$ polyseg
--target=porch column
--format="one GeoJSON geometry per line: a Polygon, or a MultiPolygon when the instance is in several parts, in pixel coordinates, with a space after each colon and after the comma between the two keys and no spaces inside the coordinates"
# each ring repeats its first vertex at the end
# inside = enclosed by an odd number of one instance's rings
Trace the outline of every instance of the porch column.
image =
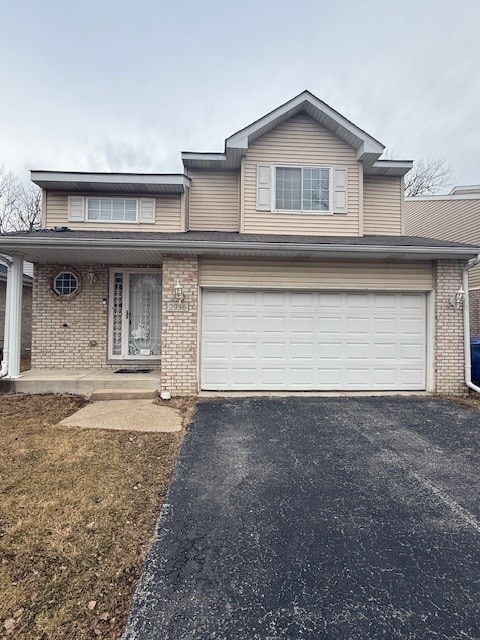
{"type": "Polygon", "coordinates": [[[8,271],[7,281],[6,302],[6,329],[8,329],[8,378],[16,378],[20,376],[21,342],[22,302],[23,284],[23,258],[20,256],[12,256],[12,264],[8,271]]]}

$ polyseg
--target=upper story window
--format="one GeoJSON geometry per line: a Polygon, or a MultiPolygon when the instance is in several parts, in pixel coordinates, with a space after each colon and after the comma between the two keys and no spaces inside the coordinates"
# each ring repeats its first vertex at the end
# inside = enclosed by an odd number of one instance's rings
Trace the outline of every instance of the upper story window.
{"type": "Polygon", "coordinates": [[[138,221],[138,200],[135,198],[87,198],[87,221],[123,222],[134,223],[138,221]]]}
{"type": "Polygon", "coordinates": [[[314,167],[296,167],[274,166],[275,182],[275,210],[284,211],[315,212],[331,212],[331,172],[330,168],[314,167]]]}

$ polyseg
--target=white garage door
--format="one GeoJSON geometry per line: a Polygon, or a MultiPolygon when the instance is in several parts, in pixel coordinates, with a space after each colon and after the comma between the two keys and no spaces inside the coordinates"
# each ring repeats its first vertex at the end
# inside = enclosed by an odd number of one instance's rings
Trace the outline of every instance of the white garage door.
{"type": "Polygon", "coordinates": [[[202,302],[201,387],[206,390],[425,390],[426,330],[425,295],[416,293],[395,293],[203,290],[202,302]]]}

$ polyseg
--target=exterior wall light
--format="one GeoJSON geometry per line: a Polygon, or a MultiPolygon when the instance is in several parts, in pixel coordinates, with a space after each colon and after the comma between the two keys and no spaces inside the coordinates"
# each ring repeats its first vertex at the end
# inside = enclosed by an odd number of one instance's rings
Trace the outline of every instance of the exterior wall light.
{"type": "Polygon", "coordinates": [[[184,296],[183,289],[178,280],[174,288],[174,298],[179,301],[183,300],[184,296]]]}
{"type": "Polygon", "coordinates": [[[450,303],[453,307],[457,309],[461,307],[462,306],[465,299],[466,294],[463,288],[463,286],[460,286],[459,290],[456,292],[454,296],[450,299],[450,303]]]}
{"type": "Polygon", "coordinates": [[[93,285],[98,279],[98,277],[93,268],[90,268],[87,273],[87,278],[90,285],[93,285]]]}

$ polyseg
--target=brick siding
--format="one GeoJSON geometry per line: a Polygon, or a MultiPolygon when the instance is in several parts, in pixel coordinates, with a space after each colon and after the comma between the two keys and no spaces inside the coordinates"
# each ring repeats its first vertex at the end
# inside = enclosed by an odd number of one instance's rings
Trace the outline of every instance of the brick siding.
{"type": "Polygon", "coordinates": [[[54,293],[51,287],[53,277],[64,265],[36,265],[34,270],[33,306],[32,321],[32,368],[107,368],[107,328],[108,306],[103,304],[103,299],[108,297],[108,269],[106,265],[95,264],[94,269],[98,279],[93,285],[89,283],[87,277],[88,265],[72,265],[82,278],[82,290],[74,299],[65,299],[54,293]]]}
{"type": "Polygon", "coordinates": [[[470,310],[471,336],[480,336],[480,290],[473,290],[469,292],[470,304],[470,310]]]}
{"type": "Polygon", "coordinates": [[[198,257],[165,257],[163,264],[162,331],[162,355],[161,386],[162,390],[167,390],[176,395],[196,394],[198,390],[197,370],[198,292],[198,257]],[[188,311],[168,311],[168,303],[174,301],[174,288],[177,281],[182,285],[184,294],[184,302],[188,304],[188,311]]]}
{"type": "Polygon", "coordinates": [[[462,282],[462,270],[466,263],[453,260],[438,260],[434,265],[435,305],[435,350],[436,354],[435,365],[436,392],[454,395],[465,395],[468,390],[464,381],[464,349],[463,326],[463,307],[455,308],[450,302],[459,289],[462,282]]]}

